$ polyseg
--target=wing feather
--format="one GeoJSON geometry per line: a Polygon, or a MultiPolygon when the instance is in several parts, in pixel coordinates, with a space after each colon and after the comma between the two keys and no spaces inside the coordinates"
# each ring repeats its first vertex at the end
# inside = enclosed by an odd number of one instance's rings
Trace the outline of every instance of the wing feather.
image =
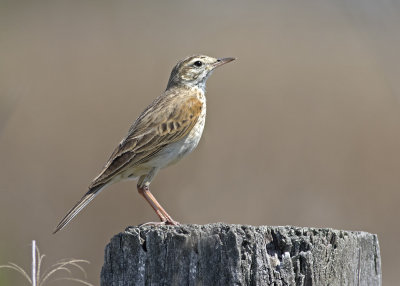
{"type": "Polygon", "coordinates": [[[140,116],[129,130],[128,134],[121,142],[114,151],[99,176],[93,180],[91,187],[110,181],[116,175],[130,168],[148,161],[168,144],[176,142],[184,138],[192,129],[200,116],[203,104],[196,96],[185,93],[179,92],[172,90],[156,99],[140,116]]]}

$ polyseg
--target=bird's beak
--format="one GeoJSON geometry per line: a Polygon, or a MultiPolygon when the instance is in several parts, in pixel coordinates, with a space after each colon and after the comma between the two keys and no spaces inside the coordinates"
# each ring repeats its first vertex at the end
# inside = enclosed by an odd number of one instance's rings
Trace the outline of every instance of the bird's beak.
{"type": "Polygon", "coordinates": [[[214,69],[215,68],[230,62],[236,59],[232,57],[226,57],[228,58],[223,58],[217,59],[217,60],[213,65],[214,69]]]}

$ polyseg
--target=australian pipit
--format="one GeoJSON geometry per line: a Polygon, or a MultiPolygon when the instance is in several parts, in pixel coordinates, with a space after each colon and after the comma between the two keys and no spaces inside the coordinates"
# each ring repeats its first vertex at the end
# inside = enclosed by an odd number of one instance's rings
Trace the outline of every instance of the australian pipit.
{"type": "Polygon", "coordinates": [[[165,92],[154,100],[142,113],[130,128],[127,135],[116,148],[101,172],[92,182],[87,192],[67,214],[55,228],[54,233],[62,229],[67,224],[105,187],[119,181],[131,179],[138,179],[137,186],[138,191],[152,207],[160,219],[162,224],[178,225],[158,202],[149,190],[151,182],[159,170],[176,162],[195,149],[199,142],[204,128],[206,113],[206,104],[205,91],[206,81],[215,68],[234,60],[234,58],[224,58],[218,59],[203,55],[195,55],[178,62],[172,71],[165,92]]]}

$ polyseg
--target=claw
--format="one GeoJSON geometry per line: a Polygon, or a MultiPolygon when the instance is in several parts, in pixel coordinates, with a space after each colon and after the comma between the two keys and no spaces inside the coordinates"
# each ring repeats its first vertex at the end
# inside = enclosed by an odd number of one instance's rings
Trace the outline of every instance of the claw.
{"type": "Polygon", "coordinates": [[[176,221],[172,220],[164,220],[166,221],[155,222],[151,222],[143,223],[138,225],[139,227],[144,226],[156,226],[171,225],[176,226],[180,225],[180,223],[176,221]]]}
{"type": "Polygon", "coordinates": [[[172,220],[169,220],[165,221],[165,224],[168,225],[172,225],[176,226],[180,225],[180,223],[171,219],[172,220]]]}
{"type": "Polygon", "coordinates": [[[138,225],[139,227],[144,226],[159,226],[168,224],[164,221],[159,221],[161,222],[151,222],[143,223],[138,225]]]}

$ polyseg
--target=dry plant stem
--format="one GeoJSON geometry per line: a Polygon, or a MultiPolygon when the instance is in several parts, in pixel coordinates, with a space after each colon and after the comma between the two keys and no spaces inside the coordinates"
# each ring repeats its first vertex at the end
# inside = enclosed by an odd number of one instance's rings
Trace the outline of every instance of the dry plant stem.
{"type": "MultiPolygon", "coordinates": [[[[31,276],[21,267],[14,263],[10,262],[6,265],[0,265],[0,269],[4,268],[11,269],[16,271],[25,277],[28,281],[29,285],[40,286],[45,286],[47,281],[57,273],[61,271],[68,272],[71,276],[72,272],[71,270],[74,266],[81,271],[84,275],[86,279],[87,275],[84,269],[79,263],[89,263],[88,261],[79,259],[71,259],[58,262],[46,269],[42,275],[41,272],[42,262],[45,256],[46,255],[41,255],[38,247],[34,239],[32,242],[32,271],[31,276]]],[[[52,281],[59,280],[68,280],[81,283],[81,284],[89,286],[94,286],[91,284],[81,279],[70,277],[61,277],[52,281]]]]}
{"type": "Polygon", "coordinates": [[[32,278],[32,286],[36,286],[36,241],[34,240],[32,240],[32,274],[31,272],[32,278]]]}

